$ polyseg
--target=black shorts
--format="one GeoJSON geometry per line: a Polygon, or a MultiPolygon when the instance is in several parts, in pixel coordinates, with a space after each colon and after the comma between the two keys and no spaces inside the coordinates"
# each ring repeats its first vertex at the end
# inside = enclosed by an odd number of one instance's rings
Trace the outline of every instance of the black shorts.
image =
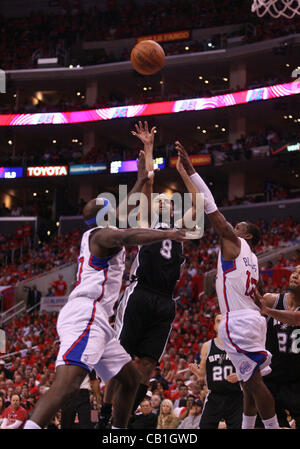
{"type": "Polygon", "coordinates": [[[121,323],[117,332],[119,336],[120,342],[126,351],[132,356],[143,357],[147,356],[159,362],[163,354],[169,338],[176,312],[176,304],[172,299],[139,287],[135,287],[131,294],[126,295],[125,293],[117,309],[123,309],[121,323]]]}
{"type": "Polygon", "coordinates": [[[220,421],[225,420],[228,429],[241,429],[242,424],[243,406],[243,394],[234,394],[224,395],[212,392],[209,392],[206,397],[199,425],[200,429],[217,429],[220,421]]]}

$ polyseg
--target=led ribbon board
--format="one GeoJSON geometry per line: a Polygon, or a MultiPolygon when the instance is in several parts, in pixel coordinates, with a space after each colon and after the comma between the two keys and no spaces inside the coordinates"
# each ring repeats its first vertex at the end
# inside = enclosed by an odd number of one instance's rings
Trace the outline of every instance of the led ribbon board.
{"type": "MultiPolygon", "coordinates": [[[[211,163],[211,155],[209,154],[202,154],[198,155],[190,155],[189,158],[191,162],[193,165],[194,166],[210,165],[211,163]]],[[[178,157],[171,157],[169,163],[170,167],[176,167],[178,157]]]]}
{"type": "Polygon", "coordinates": [[[10,179],[19,178],[23,176],[23,168],[21,167],[0,167],[0,178],[10,179]]]}
{"type": "MultiPolygon", "coordinates": [[[[115,161],[111,162],[110,167],[110,173],[117,174],[115,173],[136,172],[138,169],[136,160],[129,160],[127,161],[115,161]]],[[[165,166],[165,162],[164,158],[160,157],[153,160],[153,163],[154,169],[163,169],[165,166]]]]}
{"type": "Polygon", "coordinates": [[[34,113],[26,114],[4,114],[0,115],[0,126],[48,125],[69,124],[126,118],[167,114],[189,111],[197,111],[218,108],[233,106],[263,100],[268,100],[293,95],[300,94],[300,82],[294,81],[293,82],[248,90],[205,98],[199,98],[173,101],[159,102],[146,104],[115,107],[69,112],[34,113]]]}
{"type": "Polygon", "coordinates": [[[107,170],[107,164],[105,163],[96,163],[94,164],[74,164],[69,166],[69,174],[72,175],[79,175],[88,174],[101,173],[107,170]]]}

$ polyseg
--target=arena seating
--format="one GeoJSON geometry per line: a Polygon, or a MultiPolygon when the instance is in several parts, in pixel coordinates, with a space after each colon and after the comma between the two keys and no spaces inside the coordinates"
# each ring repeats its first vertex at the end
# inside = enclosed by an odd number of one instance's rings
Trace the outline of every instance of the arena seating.
{"type": "MultiPolygon", "coordinates": [[[[259,22],[251,13],[247,2],[238,5],[234,0],[227,0],[220,10],[217,1],[211,2],[199,2],[195,0],[186,1],[180,0],[174,1],[166,0],[160,2],[158,7],[157,3],[152,1],[138,6],[134,1],[126,3],[126,7],[120,8],[114,1],[104,12],[98,8],[84,9],[81,2],[67,2],[63,12],[59,14],[47,13],[40,11],[31,11],[28,17],[0,18],[0,25],[2,32],[2,37],[0,45],[1,67],[6,70],[11,69],[21,69],[34,67],[38,57],[65,57],[74,42],[78,45],[83,41],[98,40],[125,39],[129,37],[187,29],[215,27],[223,25],[248,23],[252,25],[245,36],[243,44],[299,32],[300,23],[299,19],[294,19],[292,23],[283,19],[273,22],[265,18],[259,22]],[[15,52],[18,47],[21,51],[15,52]]],[[[128,59],[130,53],[128,49],[124,48],[121,58],[112,51],[106,53],[96,62],[101,63],[114,62],[121,59],[128,59]]],[[[170,54],[185,52],[185,45],[174,46],[170,47],[170,54]]],[[[192,42],[196,50],[201,50],[201,43],[192,42]]]]}

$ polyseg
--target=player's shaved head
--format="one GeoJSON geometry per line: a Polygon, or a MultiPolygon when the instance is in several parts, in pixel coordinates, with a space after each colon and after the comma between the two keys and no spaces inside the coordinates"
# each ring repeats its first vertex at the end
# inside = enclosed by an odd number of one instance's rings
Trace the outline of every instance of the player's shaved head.
{"type": "Polygon", "coordinates": [[[96,202],[96,198],[95,198],[91,200],[85,205],[85,206],[83,210],[83,217],[85,221],[90,219],[96,217],[96,216],[98,212],[103,206],[101,205],[97,205],[96,202]]]}

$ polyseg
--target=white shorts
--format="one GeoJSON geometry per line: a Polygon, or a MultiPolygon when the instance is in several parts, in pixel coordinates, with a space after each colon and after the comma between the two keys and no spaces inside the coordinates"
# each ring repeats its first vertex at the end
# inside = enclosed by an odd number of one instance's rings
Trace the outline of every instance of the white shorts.
{"type": "Polygon", "coordinates": [[[60,341],[60,346],[56,362],[56,366],[63,365],[76,365],[81,366],[89,371],[95,369],[100,378],[105,382],[116,375],[122,368],[126,364],[131,361],[131,358],[115,337],[115,333],[109,323],[107,314],[98,302],[90,300],[86,298],[76,298],[66,303],[59,313],[57,324],[57,330],[60,341]]]}
{"type": "Polygon", "coordinates": [[[244,309],[226,313],[223,317],[218,330],[219,337],[223,344],[224,348],[235,368],[238,379],[245,382],[251,377],[258,368],[263,376],[271,372],[270,364],[272,355],[265,347],[267,326],[265,318],[257,311],[250,309],[244,309]]]}

